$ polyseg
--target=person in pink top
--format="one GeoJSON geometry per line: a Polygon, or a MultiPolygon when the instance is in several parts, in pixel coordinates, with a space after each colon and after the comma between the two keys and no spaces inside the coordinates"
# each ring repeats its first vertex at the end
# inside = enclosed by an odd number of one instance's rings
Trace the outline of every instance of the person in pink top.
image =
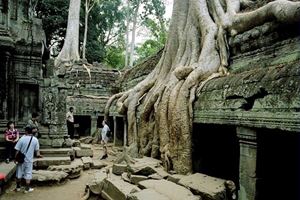
{"type": "Polygon", "coordinates": [[[9,163],[14,157],[15,152],[14,148],[16,144],[19,139],[19,131],[16,129],[15,128],[14,123],[11,121],[10,120],[7,124],[7,129],[6,129],[4,134],[6,143],[6,162],[9,163]]]}

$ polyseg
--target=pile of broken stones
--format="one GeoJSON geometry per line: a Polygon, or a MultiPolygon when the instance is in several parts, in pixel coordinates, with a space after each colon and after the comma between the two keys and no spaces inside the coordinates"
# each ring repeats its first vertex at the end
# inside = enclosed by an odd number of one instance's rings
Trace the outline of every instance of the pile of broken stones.
{"type": "MultiPolygon", "coordinates": [[[[49,157],[46,156],[41,159],[34,159],[34,166],[32,182],[39,184],[60,183],[67,179],[71,179],[78,178],[81,174],[83,170],[94,169],[100,169],[108,165],[106,163],[96,159],[92,160],[93,154],[92,146],[88,144],[81,143],[78,141],[72,141],[71,147],[67,149],[66,157],[54,157],[58,155],[54,155],[49,157]]],[[[55,149],[54,152],[53,154],[55,154],[55,149]]]]}
{"type": "Polygon", "coordinates": [[[232,199],[228,197],[225,185],[225,180],[212,177],[203,174],[197,173],[189,175],[182,175],[165,172],[161,164],[161,161],[148,157],[144,157],[140,159],[135,159],[135,163],[126,163],[114,164],[96,172],[94,178],[86,186],[86,194],[82,199],[88,199],[96,196],[108,200],[202,200],[221,200],[232,199]]]}

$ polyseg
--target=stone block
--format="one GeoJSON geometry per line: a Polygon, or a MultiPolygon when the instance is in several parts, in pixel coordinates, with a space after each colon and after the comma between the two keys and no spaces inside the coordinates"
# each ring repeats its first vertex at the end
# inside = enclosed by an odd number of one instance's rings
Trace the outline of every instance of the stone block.
{"type": "Polygon", "coordinates": [[[165,180],[147,180],[139,182],[139,187],[143,189],[152,189],[157,192],[173,200],[199,200],[199,197],[194,195],[191,191],[184,187],[176,184],[172,182],[165,180]]]}
{"type": "Polygon", "coordinates": [[[156,173],[155,174],[149,175],[148,178],[150,179],[159,180],[163,179],[163,177],[156,173]]]}
{"type": "Polygon", "coordinates": [[[87,183],[86,187],[90,189],[91,193],[95,194],[96,195],[100,195],[102,191],[104,186],[104,184],[103,180],[108,177],[107,176],[105,173],[99,171],[94,174],[94,178],[89,182],[87,183]]]}
{"type": "Polygon", "coordinates": [[[130,177],[130,181],[131,183],[136,185],[141,181],[147,180],[149,178],[147,176],[137,175],[131,175],[130,177]]]}
{"type": "Polygon", "coordinates": [[[170,174],[165,171],[164,168],[160,167],[154,167],[152,168],[156,173],[157,174],[163,178],[166,179],[170,174]]]}
{"type": "Polygon", "coordinates": [[[82,159],[74,159],[76,160],[72,161],[72,164],[77,165],[81,167],[83,170],[84,163],[83,165],[82,159]]]}
{"type": "Polygon", "coordinates": [[[178,184],[185,186],[183,187],[191,188],[194,192],[194,193],[199,195],[202,196],[204,200],[208,200],[212,199],[216,200],[220,200],[224,199],[225,196],[226,198],[226,189],[224,184],[225,180],[205,175],[206,174],[195,173],[195,174],[184,176],[179,180],[178,184]]]}
{"type": "Polygon", "coordinates": [[[107,164],[99,160],[93,160],[93,162],[91,168],[94,169],[102,169],[102,168],[107,166],[107,164]]]}
{"type": "Polygon", "coordinates": [[[53,139],[52,141],[52,145],[51,146],[55,148],[61,148],[63,146],[64,140],[65,139],[60,138],[62,139],[53,139]]]}
{"type": "Polygon", "coordinates": [[[44,138],[40,138],[39,141],[40,146],[46,147],[45,146],[49,147],[52,146],[52,142],[49,138],[45,139],[44,138]]]}
{"type": "Polygon", "coordinates": [[[87,144],[93,143],[92,142],[94,138],[90,136],[87,136],[89,137],[85,137],[78,140],[81,142],[82,145],[82,143],[87,144]]]}
{"type": "Polygon", "coordinates": [[[68,138],[64,140],[63,146],[66,147],[72,147],[74,142],[72,139],[68,138]]]}
{"type": "Polygon", "coordinates": [[[104,199],[117,200],[126,200],[130,194],[140,191],[140,189],[136,186],[131,184],[124,181],[119,177],[111,177],[113,178],[104,179],[104,186],[101,195],[104,199]]]}
{"type": "Polygon", "coordinates": [[[59,182],[63,180],[68,177],[68,173],[61,171],[57,171],[39,170],[33,170],[32,173],[32,181],[35,182],[59,182]]]}
{"type": "Polygon", "coordinates": [[[45,157],[64,157],[71,156],[73,153],[73,149],[69,148],[42,148],[41,150],[40,148],[40,153],[45,157]]]}
{"type": "Polygon", "coordinates": [[[17,165],[13,162],[8,163],[2,162],[0,162],[0,172],[5,176],[5,180],[3,181],[8,182],[12,177],[13,179],[14,173],[15,175],[17,165]]]}
{"type": "Polygon", "coordinates": [[[68,178],[72,178],[71,179],[79,177],[81,174],[81,172],[83,168],[83,163],[79,164],[81,163],[76,162],[73,162],[69,165],[61,165],[53,166],[49,166],[47,170],[52,171],[62,171],[67,173],[68,174],[68,178]]]}
{"type": "Polygon", "coordinates": [[[75,155],[77,158],[84,157],[93,157],[93,150],[91,149],[82,149],[78,147],[73,147],[73,148],[75,151],[75,155]]]}
{"type": "Polygon", "coordinates": [[[150,175],[156,173],[156,172],[152,167],[148,166],[140,166],[136,167],[136,166],[129,165],[128,167],[128,171],[132,173],[132,174],[139,175],[149,176],[150,175]]]}
{"type": "Polygon", "coordinates": [[[127,164],[113,164],[112,171],[113,174],[120,175],[125,172],[127,172],[127,164]]]}
{"type": "Polygon", "coordinates": [[[40,158],[34,159],[34,167],[38,169],[45,169],[52,165],[67,165],[71,164],[71,160],[70,157],[42,157],[44,158],[40,158]]]}
{"type": "Polygon", "coordinates": [[[85,144],[81,143],[80,146],[81,149],[91,149],[91,145],[87,144],[85,144]]]}
{"type": "Polygon", "coordinates": [[[81,159],[83,163],[83,169],[90,169],[93,163],[93,161],[91,157],[82,157],[81,159]]]}
{"type": "Polygon", "coordinates": [[[81,141],[75,140],[73,142],[73,147],[80,147],[81,143],[79,142],[81,141]]]}
{"type": "Polygon", "coordinates": [[[176,174],[172,174],[174,175],[169,175],[167,178],[167,180],[173,182],[177,184],[178,183],[180,179],[184,177],[184,175],[176,174]]]}
{"type": "Polygon", "coordinates": [[[142,190],[138,192],[131,194],[128,196],[128,200],[173,200],[167,197],[162,194],[159,193],[152,189],[145,189],[143,190],[142,190]]]}
{"type": "Polygon", "coordinates": [[[122,180],[123,180],[130,183],[130,178],[128,177],[128,173],[124,172],[124,174],[123,172],[121,176],[122,180]]]}
{"type": "Polygon", "coordinates": [[[161,162],[161,161],[151,158],[148,157],[144,157],[140,159],[135,159],[136,161],[136,163],[128,165],[128,171],[132,173],[133,174],[137,175],[141,175],[148,176],[152,174],[157,173],[157,171],[163,173],[162,171],[158,169],[156,171],[156,168],[160,166],[161,162]]]}

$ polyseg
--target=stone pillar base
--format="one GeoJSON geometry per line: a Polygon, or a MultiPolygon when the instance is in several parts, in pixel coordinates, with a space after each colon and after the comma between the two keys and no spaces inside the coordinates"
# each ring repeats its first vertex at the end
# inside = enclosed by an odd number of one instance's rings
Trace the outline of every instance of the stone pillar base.
{"type": "Polygon", "coordinates": [[[254,200],[256,195],[256,185],[257,179],[256,175],[257,147],[256,132],[255,130],[243,127],[237,127],[237,135],[239,139],[240,147],[240,167],[239,171],[240,181],[239,200],[254,200]]]}

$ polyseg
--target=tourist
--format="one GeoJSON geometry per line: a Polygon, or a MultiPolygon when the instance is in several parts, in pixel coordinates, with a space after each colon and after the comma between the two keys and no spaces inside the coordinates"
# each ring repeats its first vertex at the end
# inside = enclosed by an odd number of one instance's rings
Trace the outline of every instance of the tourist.
{"type": "Polygon", "coordinates": [[[39,127],[38,121],[39,119],[39,114],[37,113],[32,113],[32,118],[28,120],[28,122],[26,126],[30,126],[32,129],[32,133],[35,137],[40,138],[39,127]]]}
{"type": "Polygon", "coordinates": [[[67,111],[66,118],[67,124],[68,134],[71,139],[74,139],[74,117],[73,113],[74,109],[73,107],[70,107],[68,113],[67,111]]]}
{"type": "Polygon", "coordinates": [[[5,130],[5,134],[6,152],[6,163],[9,163],[14,157],[15,153],[14,149],[15,145],[19,139],[19,133],[17,129],[15,129],[14,123],[11,121],[10,120],[7,124],[7,129],[5,130]]]}
{"type": "Polygon", "coordinates": [[[109,135],[108,135],[110,130],[108,126],[106,121],[104,119],[102,122],[103,127],[101,131],[101,144],[105,144],[103,145],[107,144],[107,143],[109,139],[109,135]]]}
{"type": "Polygon", "coordinates": [[[33,137],[32,128],[33,127],[27,126],[25,128],[25,134],[17,143],[15,147],[16,151],[16,159],[19,152],[23,153],[25,155],[24,162],[19,164],[16,160],[17,168],[16,174],[17,182],[16,191],[20,191],[21,189],[21,179],[24,178],[26,182],[26,185],[24,193],[32,192],[33,190],[34,189],[30,187],[30,182],[32,178],[33,161],[34,153],[35,151],[37,155],[37,157],[41,158],[42,156],[40,155],[39,148],[39,143],[37,138],[33,137]]]}

